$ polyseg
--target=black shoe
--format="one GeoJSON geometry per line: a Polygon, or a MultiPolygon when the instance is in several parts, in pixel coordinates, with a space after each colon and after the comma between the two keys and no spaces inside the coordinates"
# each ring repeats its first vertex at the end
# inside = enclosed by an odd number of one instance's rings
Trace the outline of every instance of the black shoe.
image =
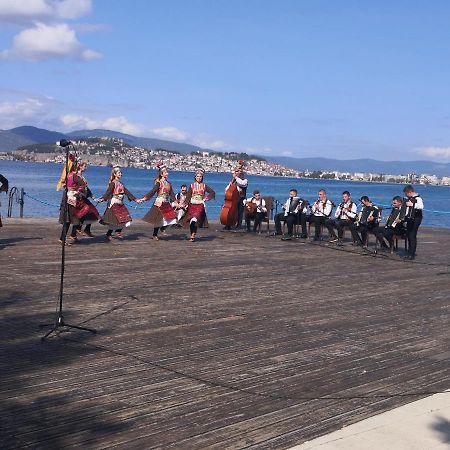
{"type": "Polygon", "coordinates": [[[331,236],[329,240],[330,243],[335,243],[339,242],[339,238],[336,236],[331,236]]]}
{"type": "Polygon", "coordinates": [[[270,236],[280,236],[283,234],[278,232],[274,232],[270,234],[272,235],[270,236]]]}
{"type": "Polygon", "coordinates": [[[307,239],[308,237],[308,235],[304,233],[302,234],[301,234],[300,238],[303,239],[307,239]]]}
{"type": "Polygon", "coordinates": [[[291,240],[292,240],[292,236],[288,235],[284,236],[280,239],[284,241],[291,240]]]}
{"type": "Polygon", "coordinates": [[[315,237],[314,236],[313,241],[320,241],[320,238],[319,237],[315,237]]]}

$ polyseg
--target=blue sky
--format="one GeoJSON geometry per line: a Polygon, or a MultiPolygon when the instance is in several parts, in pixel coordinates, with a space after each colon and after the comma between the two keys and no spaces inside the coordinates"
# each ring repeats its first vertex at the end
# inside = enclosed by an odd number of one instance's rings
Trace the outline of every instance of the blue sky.
{"type": "Polygon", "coordinates": [[[366,157],[386,160],[427,159],[450,161],[450,1],[349,1],[186,0],[182,1],[110,0],[0,0],[0,129],[27,124],[62,131],[99,127],[140,135],[181,141],[219,150],[241,150],[267,155],[334,157],[340,159],[366,157]]]}

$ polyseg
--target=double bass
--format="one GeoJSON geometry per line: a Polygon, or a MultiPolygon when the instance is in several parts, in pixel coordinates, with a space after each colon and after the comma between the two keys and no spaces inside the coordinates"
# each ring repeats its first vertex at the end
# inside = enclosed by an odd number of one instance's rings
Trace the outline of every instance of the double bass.
{"type": "Polygon", "coordinates": [[[233,178],[225,192],[225,199],[224,204],[221,211],[220,218],[220,222],[226,227],[232,228],[236,226],[238,221],[238,204],[240,200],[240,195],[237,188],[237,184],[235,178],[233,178]]]}

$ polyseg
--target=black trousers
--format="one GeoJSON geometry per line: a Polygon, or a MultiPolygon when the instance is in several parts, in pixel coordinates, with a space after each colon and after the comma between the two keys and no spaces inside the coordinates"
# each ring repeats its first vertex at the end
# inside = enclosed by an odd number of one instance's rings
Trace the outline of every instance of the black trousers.
{"type": "Polygon", "coordinates": [[[274,220],[275,224],[276,234],[282,234],[282,227],[281,222],[285,222],[287,226],[288,230],[288,235],[291,236],[293,235],[293,228],[294,226],[297,222],[298,218],[297,214],[293,214],[289,213],[286,217],[283,211],[282,213],[275,215],[274,220]]]}
{"type": "Polygon", "coordinates": [[[417,217],[413,219],[407,219],[406,236],[408,243],[408,252],[410,256],[415,256],[416,252],[417,244],[417,233],[422,221],[422,217],[417,217]]]}
{"type": "Polygon", "coordinates": [[[354,228],[354,224],[353,221],[349,220],[335,219],[327,219],[325,222],[325,226],[326,226],[329,232],[332,237],[336,237],[336,235],[334,231],[334,227],[337,231],[337,236],[339,239],[343,239],[344,229],[349,227],[350,231],[354,228]]]}
{"type": "Polygon", "coordinates": [[[242,224],[244,213],[245,206],[243,202],[243,198],[240,198],[238,204],[238,215],[237,228],[239,228],[243,225],[242,224]]]}
{"type": "Polygon", "coordinates": [[[257,213],[251,214],[247,214],[246,213],[245,218],[247,229],[249,232],[251,229],[251,221],[254,220],[253,232],[254,231],[256,231],[263,220],[266,216],[266,213],[262,213],[258,212],[257,213]]]}
{"type": "Polygon", "coordinates": [[[309,222],[315,225],[315,236],[314,234],[315,239],[316,239],[320,238],[321,230],[322,227],[326,226],[326,222],[327,218],[323,216],[320,216],[310,215],[308,221],[309,219],[309,222]]]}
{"type": "Polygon", "coordinates": [[[367,245],[368,237],[368,233],[371,232],[375,234],[375,236],[377,235],[378,231],[378,224],[361,224],[356,227],[356,226],[352,228],[352,235],[355,242],[359,242],[363,244],[363,245],[367,245]]]}

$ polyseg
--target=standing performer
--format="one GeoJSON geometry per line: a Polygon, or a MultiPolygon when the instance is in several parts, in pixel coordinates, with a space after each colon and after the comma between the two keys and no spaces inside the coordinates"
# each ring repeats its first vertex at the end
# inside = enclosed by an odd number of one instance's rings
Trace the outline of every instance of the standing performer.
{"type": "Polygon", "coordinates": [[[189,222],[191,235],[189,240],[194,243],[196,236],[198,227],[208,227],[208,224],[205,207],[206,202],[215,198],[215,191],[203,182],[205,170],[199,167],[195,171],[194,181],[190,186],[188,190],[185,202],[188,205],[186,214],[182,221],[186,224],[189,222]]]}
{"type": "MultiPolygon", "coordinates": [[[[9,186],[8,181],[4,176],[0,174],[0,193],[3,192],[7,193],[8,191],[9,186]]],[[[2,227],[1,214],[0,215],[0,227],[2,227]]],[[[1,202],[0,205],[1,207],[1,202]]]]}
{"type": "Polygon", "coordinates": [[[143,218],[143,220],[153,225],[154,229],[152,238],[159,241],[158,234],[160,228],[169,226],[177,223],[177,215],[171,203],[172,202],[176,202],[174,193],[171,184],[168,180],[169,171],[166,165],[162,163],[158,165],[158,174],[155,179],[154,186],[144,197],[138,200],[138,203],[142,203],[151,199],[155,193],[157,196],[154,204],[143,218]]]}
{"type": "Polygon", "coordinates": [[[112,234],[115,230],[115,237],[122,239],[123,237],[122,231],[124,226],[129,226],[132,220],[132,219],[127,208],[123,202],[124,196],[126,195],[130,201],[136,201],[136,197],[122,184],[121,180],[122,176],[122,172],[119,166],[113,166],[108,183],[108,187],[104,195],[97,200],[97,203],[108,201],[107,207],[100,223],[108,226],[108,230],[105,237],[106,242],[112,242],[112,234]]]}
{"type": "Polygon", "coordinates": [[[237,166],[232,174],[232,178],[225,190],[225,201],[221,211],[220,218],[221,223],[225,226],[224,229],[229,230],[233,227],[239,229],[242,223],[244,210],[244,202],[248,185],[248,181],[245,177],[244,170],[244,160],[239,160],[237,166]]]}
{"type": "Polygon", "coordinates": [[[62,243],[67,235],[68,229],[72,223],[72,228],[70,236],[64,243],[69,246],[77,242],[77,231],[81,224],[80,218],[87,213],[86,209],[82,209],[82,202],[80,202],[80,193],[84,188],[84,181],[77,174],[77,166],[78,162],[74,154],[70,154],[67,164],[64,165],[60,178],[57,184],[57,191],[64,187],[65,189],[66,177],[67,179],[67,196],[66,194],[66,190],[64,190],[60,206],[60,210],[59,223],[63,225],[60,237],[60,242],[62,243]]]}
{"type": "Polygon", "coordinates": [[[80,205],[83,209],[83,214],[80,218],[81,223],[78,228],[78,233],[89,237],[94,237],[91,231],[91,225],[99,220],[100,216],[97,209],[91,202],[88,198],[93,198],[93,195],[83,174],[87,167],[87,162],[79,162],[78,167],[77,174],[83,182],[83,186],[80,191],[80,205]],[[86,225],[84,231],[82,231],[82,225],[86,225]]]}
{"type": "Polygon", "coordinates": [[[417,244],[417,233],[422,221],[424,205],[423,201],[419,194],[414,190],[413,186],[407,185],[403,190],[406,196],[404,200],[406,208],[406,235],[408,242],[408,253],[405,257],[405,259],[413,260],[415,259],[417,244]]]}

